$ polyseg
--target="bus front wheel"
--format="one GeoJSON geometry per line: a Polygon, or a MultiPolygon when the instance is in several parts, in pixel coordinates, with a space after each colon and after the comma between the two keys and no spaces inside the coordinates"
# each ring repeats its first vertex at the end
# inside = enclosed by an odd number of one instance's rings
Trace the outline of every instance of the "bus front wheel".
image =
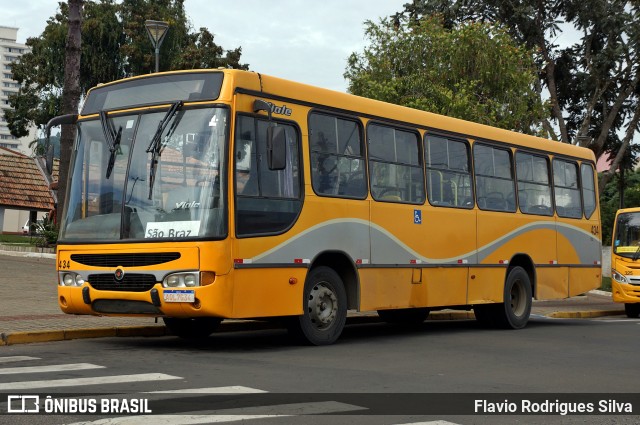
{"type": "Polygon", "coordinates": [[[171,334],[187,339],[196,339],[205,338],[212,334],[216,330],[222,319],[214,317],[184,318],[175,318],[163,317],[164,322],[171,334]]]}
{"type": "Polygon", "coordinates": [[[340,336],[345,326],[347,313],[347,305],[346,292],[341,278],[332,268],[321,266],[310,271],[305,282],[303,304],[304,311],[302,315],[290,318],[289,331],[293,336],[302,341],[314,345],[328,345],[334,343],[340,336]]]}
{"type": "Polygon", "coordinates": [[[637,318],[640,314],[640,303],[625,303],[625,312],[628,318],[637,318]]]}

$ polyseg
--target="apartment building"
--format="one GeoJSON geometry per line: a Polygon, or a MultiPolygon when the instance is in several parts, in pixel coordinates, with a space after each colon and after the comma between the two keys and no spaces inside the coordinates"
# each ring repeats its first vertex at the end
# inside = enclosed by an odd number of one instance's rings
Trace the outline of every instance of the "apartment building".
{"type": "Polygon", "coordinates": [[[11,64],[19,59],[19,57],[28,52],[29,48],[25,44],[17,43],[17,38],[18,28],[4,26],[0,26],[0,147],[6,148],[30,155],[33,150],[28,146],[34,139],[35,133],[35,129],[30,130],[30,135],[19,139],[11,135],[3,111],[9,108],[8,96],[19,91],[19,84],[12,79],[11,64]]]}

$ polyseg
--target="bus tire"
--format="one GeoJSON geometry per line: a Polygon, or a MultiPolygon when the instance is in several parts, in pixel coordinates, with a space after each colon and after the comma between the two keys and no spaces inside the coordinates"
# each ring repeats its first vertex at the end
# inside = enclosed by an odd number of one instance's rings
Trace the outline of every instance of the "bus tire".
{"type": "Polygon", "coordinates": [[[321,266],[310,270],[305,281],[303,304],[304,314],[290,318],[288,328],[290,333],[300,341],[308,344],[320,346],[334,343],[340,336],[345,326],[347,313],[347,301],[346,292],[341,278],[332,268],[321,266]]]}
{"type": "Polygon", "coordinates": [[[494,319],[499,327],[509,329],[520,329],[525,327],[528,321],[530,315],[532,304],[532,289],[530,279],[528,274],[522,267],[516,266],[509,273],[506,279],[504,290],[504,299],[503,303],[497,304],[496,314],[494,319]]]}
{"type": "Polygon", "coordinates": [[[408,325],[415,324],[419,324],[425,321],[430,313],[430,309],[426,308],[406,308],[404,309],[400,309],[378,310],[378,314],[381,319],[387,323],[408,325]]]}
{"type": "Polygon", "coordinates": [[[187,339],[197,339],[206,338],[214,332],[222,321],[222,319],[214,317],[182,318],[175,318],[163,317],[163,320],[170,333],[179,337],[187,339]]]}
{"type": "Polygon", "coordinates": [[[625,303],[625,312],[628,318],[638,318],[640,315],[640,303],[625,303]]]}

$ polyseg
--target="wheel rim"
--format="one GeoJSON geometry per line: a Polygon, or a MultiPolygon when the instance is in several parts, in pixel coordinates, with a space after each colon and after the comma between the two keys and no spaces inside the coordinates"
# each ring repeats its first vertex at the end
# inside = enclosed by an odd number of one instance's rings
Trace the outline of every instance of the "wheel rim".
{"type": "Polygon", "coordinates": [[[324,281],[315,285],[310,292],[308,302],[308,311],[310,319],[317,329],[327,329],[334,323],[338,309],[338,301],[336,296],[331,287],[328,286],[324,281]]]}
{"type": "Polygon", "coordinates": [[[520,317],[524,315],[526,307],[526,292],[523,285],[522,281],[519,279],[514,282],[514,283],[511,289],[511,293],[510,302],[511,310],[515,316],[520,317]]]}

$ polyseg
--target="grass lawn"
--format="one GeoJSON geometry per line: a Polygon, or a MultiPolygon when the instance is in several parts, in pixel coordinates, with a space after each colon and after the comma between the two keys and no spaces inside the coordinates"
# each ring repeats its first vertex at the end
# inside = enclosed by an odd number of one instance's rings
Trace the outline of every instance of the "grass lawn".
{"type": "Polygon", "coordinates": [[[29,236],[18,235],[0,234],[0,244],[16,244],[31,245],[34,238],[29,236]]]}

